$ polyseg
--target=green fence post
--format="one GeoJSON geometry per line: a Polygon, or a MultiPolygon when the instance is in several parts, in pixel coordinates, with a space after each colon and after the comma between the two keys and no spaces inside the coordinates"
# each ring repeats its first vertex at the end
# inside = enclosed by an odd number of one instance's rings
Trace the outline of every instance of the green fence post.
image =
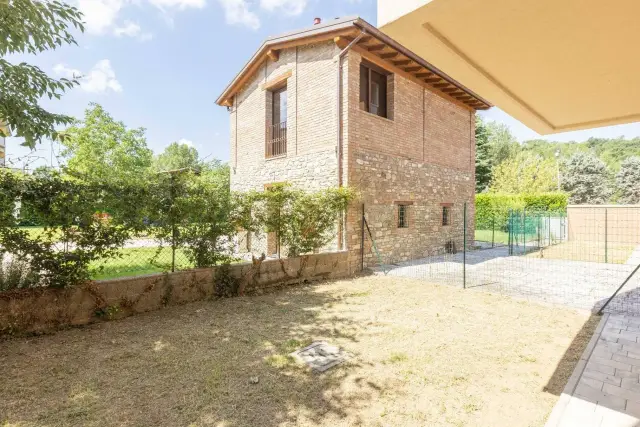
{"type": "Polygon", "coordinates": [[[608,263],[608,210],[609,209],[605,208],[605,263],[608,263]]]}
{"type": "Polygon", "coordinates": [[[512,224],[512,210],[508,208],[508,219],[507,223],[508,241],[508,253],[509,255],[513,255],[513,248],[512,229],[513,231],[512,224]]]}
{"type": "Polygon", "coordinates": [[[492,214],[492,249],[495,245],[495,214],[492,214]]]}
{"type": "Polygon", "coordinates": [[[526,254],[526,209],[523,209],[523,225],[522,229],[523,245],[523,254],[526,254]]]}
{"type": "Polygon", "coordinates": [[[467,240],[467,203],[465,200],[464,204],[463,219],[463,229],[464,233],[463,238],[463,289],[466,289],[466,262],[467,240]]]}
{"type": "Polygon", "coordinates": [[[173,172],[170,175],[170,188],[171,206],[170,210],[171,214],[170,213],[172,232],[172,240],[171,244],[172,252],[172,260],[171,271],[175,273],[175,258],[176,248],[177,228],[175,222],[174,214],[175,214],[174,210],[175,190],[175,178],[173,172]]]}

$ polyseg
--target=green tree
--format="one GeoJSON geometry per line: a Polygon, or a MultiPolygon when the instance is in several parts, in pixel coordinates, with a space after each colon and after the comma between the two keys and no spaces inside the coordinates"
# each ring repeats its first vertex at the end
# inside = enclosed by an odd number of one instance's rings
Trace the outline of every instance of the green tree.
{"type": "Polygon", "coordinates": [[[564,165],[564,169],[561,176],[561,185],[563,190],[569,193],[569,202],[575,204],[603,204],[607,202],[612,193],[610,182],[610,174],[605,163],[593,155],[588,153],[576,153],[567,160],[564,165]]]}
{"type": "Polygon", "coordinates": [[[536,193],[549,192],[555,190],[557,186],[556,166],[553,160],[545,160],[539,155],[526,152],[521,152],[511,158],[508,158],[494,168],[490,189],[492,192],[512,194],[525,193],[536,193]]]}
{"type": "MultiPolygon", "coordinates": [[[[84,31],[81,19],[81,13],[75,8],[58,1],[14,0],[0,2],[0,120],[8,123],[12,135],[25,138],[25,145],[32,148],[44,138],[57,139],[59,134],[54,127],[59,124],[70,124],[73,119],[68,116],[49,112],[40,106],[39,101],[45,97],[59,99],[64,92],[79,83],[75,80],[51,78],[38,67],[25,63],[14,64],[5,59],[8,54],[36,54],[49,50],[53,50],[65,44],[77,44],[71,32],[71,27],[84,31]]],[[[0,128],[0,136],[6,136],[3,132],[0,128]]]]}
{"type": "Polygon", "coordinates": [[[476,192],[481,193],[487,189],[491,181],[491,176],[493,164],[490,154],[489,135],[489,131],[486,126],[481,117],[477,116],[476,119],[476,127],[475,131],[476,145],[475,174],[476,178],[476,192]]]}
{"type": "Polygon", "coordinates": [[[627,204],[635,204],[640,203],[640,157],[634,156],[628,158],[622,162],[619,172],[616,175],[616,184],[620,194],[620,202],[627,204]]]}
{"type": "Polygon", "coordinates": [[[121,122],[115,121],[99,104],[91,104],[85,112],[84,120],[67,129],[63,142],[65,149],[61,152],[67,161],[66,168],[70,175],[92,182],[103,182],[125,184],[138,184],[143,181],[150,168],[152,160],[152,152],[147,146],[143,128],[129,129],[121,122]]]}
{"type": "Polygon", "coordinates": [[[489,156],[494,166],[498,165],[504,161],[515,156],[520,150],[520,146],[515,138],[511,133],[508,127],[503,124],[495,122],[487,122],[486,127],[489,134],[489,156]]]}
{"type": "Polygon", "coordinates": [[[160,154],[155,157],[153,162],[153,166],[156,171],[165,171],[176,170],[186,168],[198,168],[201,164],[197,149],[189,145],[177,142],[173,142],[160,154]]]}

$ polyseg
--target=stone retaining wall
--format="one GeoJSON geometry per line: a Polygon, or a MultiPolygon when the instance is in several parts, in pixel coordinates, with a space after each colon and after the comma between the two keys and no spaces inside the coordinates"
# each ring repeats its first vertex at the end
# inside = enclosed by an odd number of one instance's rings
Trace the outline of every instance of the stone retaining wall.
{"type": "MultiPolygon", "coordinates": [[[[159,309],[169,305],[177,305],[215,297],[216,274],[218,267],[171,273],[147,275],[129,278],[99,281],[80,286],[61,289],[26,289],[0,293],[0,335],[50,332],[64,327],[88,324],[96,321],[117,319],[140,313],[159,309]]],[[[229,275],[237,280],[240,293],[249,293],[275,286],[289,285],[304,282],[345,277],[349,275],[346,252],[331,252],[284,259],[255,260],[249,263],[231,265],[229,275]]]]}

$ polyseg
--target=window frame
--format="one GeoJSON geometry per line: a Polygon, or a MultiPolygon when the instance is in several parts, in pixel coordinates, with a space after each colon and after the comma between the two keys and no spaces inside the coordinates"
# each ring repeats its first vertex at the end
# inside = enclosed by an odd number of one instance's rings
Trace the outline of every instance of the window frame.
{"type": "Polygon", "coordinates": [[[360,109],[376,116],[389,119],[389,104],[388,81],[389,77],[392,73],[367,61],[361,60],[360,67],[359,80],[360,84],[359,101],[360,109]],[[375,106],[375,112],[372,112],[372,96],[374,84],[377,84],[379,93],[379,104],[375,106]],[[376,82],[373,80],[379,80],[376,82]]]}
{"type": "Polygon", "coordinates": [[[442,205],[441,208],[442,208],[442,212],[441,223],[443,227],[452,225],[451,214],[451,205],[442,205]]]}
{"type": "Polygon", "coordinates": [[[397,210],[397,224],[396,224],[398,229],[404,229],[409,228],[409,212],[408,207],[411,205],[407,204],[399,203],[397,210]]]}

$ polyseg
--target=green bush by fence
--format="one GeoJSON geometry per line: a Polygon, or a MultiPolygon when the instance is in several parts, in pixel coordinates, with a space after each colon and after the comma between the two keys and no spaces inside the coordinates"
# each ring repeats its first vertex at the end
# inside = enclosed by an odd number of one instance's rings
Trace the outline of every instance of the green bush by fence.
{"type": "Polygon", "coordinates": [[[559,192],[553,192],[551,193],[527,194],[517,194],[485,193],[477,194],[475,200],[476,216],[476,229],[490,229],[494,227],[498,230],[506,231],[509,213],[510,210],[521,210],[523,209],[535,211],[553,212],[564,211],[568,203],[568,198],[567,194],[559,192]]]}
{"type": "Polygon", "coordinates": [[[241,229],[259,233],[276,230],[285,254],[295,256],[319,249],[332,239],[336,229],[336,223],[353,195],[349,189],[327,189],[311,193],[280,185],[267,192],[230,194],[228,180],[217,171],[178,170],[170,173],[150,174],[147,179],[132,183],[108,183],[96,182],[54,171],[30,175],[0,169],[0,291],[24,287],[66,287],[97,278],[105,278],[181,269],[210,267],[234,261],[234,235],[241,229]],[[26,228],[23,222],[25,212],[40,227],[26,228]]]}

